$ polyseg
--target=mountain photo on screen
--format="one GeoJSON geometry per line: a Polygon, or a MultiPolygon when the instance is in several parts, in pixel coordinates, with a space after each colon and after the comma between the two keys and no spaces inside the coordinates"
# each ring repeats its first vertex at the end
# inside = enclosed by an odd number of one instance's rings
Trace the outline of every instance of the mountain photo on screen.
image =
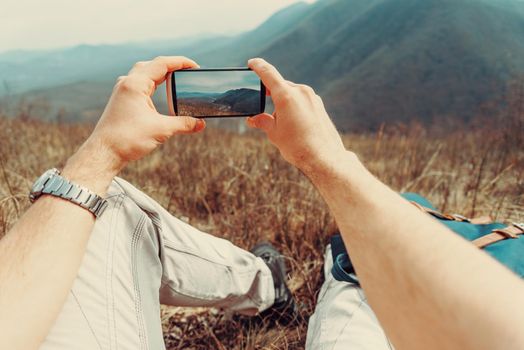
{"type": "Polygon", "coordinates": [[[195,71],[176,71],[175,76],[177,109],[178,115],[199,117],[228,116],[238,116],[255,115],[260,113],[261,105],[261,86],[259,78],[254,72],[246,70],[244,71],[195,71]]]}

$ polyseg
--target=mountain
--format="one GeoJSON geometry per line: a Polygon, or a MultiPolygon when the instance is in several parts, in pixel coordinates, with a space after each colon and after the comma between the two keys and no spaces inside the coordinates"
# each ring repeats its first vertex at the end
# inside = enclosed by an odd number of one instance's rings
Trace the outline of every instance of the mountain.
{"type": "Polygon", "coordinates": [[[100,116],[110,96],[112,89],[112,85],[106,82],[84,81],[77,82],[53,87],[49,87],[33,90],[27,93],[14,95],[0,99],[0,105],[3,111],[11,112],[15,115],[22,111],[31,110],[30,116],[49,120],[58,119],[65,121],[96,121],[100,116]],[[23,108],[19,107],[22,104],[23,108]]]}
{"type": "Polygon", "coordinates": [[[334,0],[317,3],[317,9],[296,25],[296,29],[274,43],[261,54],[282,68],[290,79],[312,85],[324,99],[337,124],[343,128],[375,126],[383,122],[417,119],[428,121],[447,116],[470,119],[481,104],[494,98],[503,90],[508,79],[524,72],[524,16],[517,9],[524,9],[523,3],[515,1],[435,0],[356,0],[348,1],[334,0]],[[289,64],[289,52],[293,53],[293,66],[289,64]]]}
{"type": "Polygon", "coordinates": [[[198,37],[194,39],[153,41],[145,43],[131,43],[115,45],[80,45],[64,49],[36,51],[18,50],[0,54],[0,84],[4,83],[4,89],[0,88],[0,96],[8,94],[16,94],[37,89],[67,85],[81,81],[102,82],[112,85],[118,76],[126,74],[135,62],[154,58],[159,55],[174,55],[180,52],[185,52],[188,56],[192,53],[198,54],[202,49],[211,50],[231,39],[227,37],[198,37]]]}
{"type": "Polygon", "coordinates": [[[240,113],[249,113],[254,110],[253,106],[258,107],[260,106],[260,91],[246,88],[240,88],[227,91],[215,98],[214,103],[217,104],[229,106],[234,111],[240,113]]]}
{"type": "Polygon", "coordinates": [[[210,66],[244,66],[247,60],[260,54],[265,48],[270,46],[276,40],[284,36],[293,30],[297,22],[298,22],[312,10],[310,5],[304,2],[298,2],[274,14],[258,27],[254,30],[244,33],[233,39],[217,41],[215,47],[197,52],[192,52],[192,57],[195,57],[199,63],[210,66]]]}
{"type": "Polygon", "coordinates": [[[198,59],[200,64],[214,67],[221,66],[245,66],[246,57],[251,57],[259,52],[261,48],[271,43],[279,34],[286,33],[309,7],[306,3],[299,2],[274,14],[255,30],[232,37],[222,36],[208,36],[173,40],[160,40],[141,43],[130,43],[115,45],[79,45],[74,47],[54,50],[18,50],[0,53],[0,96],[10,94],[18,94],[33,90],[72,84],[81,81],[105,82],[112,85],[118,76],[126,74],[134,63],[141,60],[148,60],[160,55],[183,55],[198,59]]]}
{"type": "MultiPolygon", "coordinates": [[[[382,123],[406,122],[414,119],[429,123],[448,117],[470,120],[484,103],[491,101],[504,92],[507,82],[524,73],[524,2],[519,0],[319,0],[312,4],[298,3],[276,13],[256,29],[236,36],[196,38],[190,40],[104,46],[81,46],[62,50],[0,54],[0,81],[6,81],[12,96],[29,98],[35,94],[30,89],[39,88],[39,93],[52,86],[53,94],[48,94],[51,103],[74,86],[109,91],[117,76],[125,73],[133,62],[164,54],[178,54],[192,57],[205,66],[243,66],[249,57],[261,56],[274,63],[287,79],[311,85],[322,97],[336,124],[343,129],[373,128],[382,123]]],[[[72,95],[67,108],[92,110],[92,105],[103,105],[104,101],[89,102],[87,96],[94,96],[99,92],[90,91],[75,104],[72,95]]],[[[158,92],[159,101],[165,100],[163,89],[158,92]]]]}

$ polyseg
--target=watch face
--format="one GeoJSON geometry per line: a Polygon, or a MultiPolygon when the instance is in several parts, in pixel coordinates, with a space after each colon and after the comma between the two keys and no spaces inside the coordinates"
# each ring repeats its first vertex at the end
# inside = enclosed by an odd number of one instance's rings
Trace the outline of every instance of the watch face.
{"type": "Polygon", "coordinates": [[[43,190],[45,185],[52,176],[59,174],[58,170],[53,168],[53,169],[48,170],[35,181],[31,190],[30,195],[30,199],[33,200],[37,199],[42,193],[42,189],[43,190]]]}

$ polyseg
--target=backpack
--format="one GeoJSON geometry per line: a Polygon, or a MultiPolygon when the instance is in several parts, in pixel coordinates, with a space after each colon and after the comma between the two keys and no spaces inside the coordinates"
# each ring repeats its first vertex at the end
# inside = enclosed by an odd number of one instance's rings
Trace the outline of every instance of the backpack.
{"type": "MultiPolygon", "coordinates": [[[[439,212],[426,198],[414,193],[406,193],[401,195],[418,208],[432,216],[457,234],[470,241],[476,246],[480,248],[514,272],[523,279],[524,277],[524,224],[512,223],[508,225],[500,222],[494,222],[488,217],[481,217],[472,219],[456,214],[447,214],[439,212]]],[[[336,280],[350,283],[359,284],[357,276],[349,255],[339,233],[331,237],[331,245],[333,261],[332,274],[336,280]]]]}

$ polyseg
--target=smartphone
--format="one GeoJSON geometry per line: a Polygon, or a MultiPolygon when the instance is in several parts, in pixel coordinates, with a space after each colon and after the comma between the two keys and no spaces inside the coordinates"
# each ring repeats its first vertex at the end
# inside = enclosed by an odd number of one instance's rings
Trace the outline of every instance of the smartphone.
{"type": "Polygon", "coordinates": [[[216,118],[253,116],[264,112],[266,101],[266,90],[259,78],[250,68],[216,68],[212,69],[189,69],[176,71],[168,74],[166,84],[168,98],[167,99],[171,115],[177,115],[190,116],[198,118],[216,118]]]}

